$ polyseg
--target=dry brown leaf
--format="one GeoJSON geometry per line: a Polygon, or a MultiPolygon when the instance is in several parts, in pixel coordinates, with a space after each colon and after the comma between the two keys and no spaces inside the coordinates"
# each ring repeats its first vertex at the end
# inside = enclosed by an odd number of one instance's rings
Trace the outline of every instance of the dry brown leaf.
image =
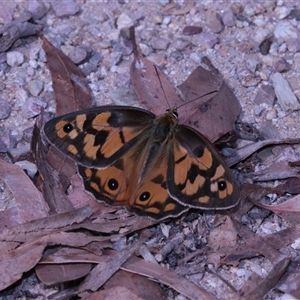
{"type": "Polygon", "coordinates": [[[131,291],[125,287],[121,286],[118,286],[113,288],[100,291],[93,293],[86,297],[83,297],[82,300],[100,300],[98,299],[105,300],[146,300],[143,298],[139,297],[131,291]]]}
{"type": "Polygon", "coordinates": [[[278,284],[276,287],[277,289],[290,295],[296,298],[296,299],[300,299],[300,265],[299,258],[297,259],[296,257],[296,260],[292,261],[289,265],[286,271],[283,275],[278,284]]]}
{"type": "Polygon", "coordinates": [[[162,113],[166,110],[173,107],[177,106],[183,102],[176,92],[174,88],[171,84],[167,78],[158,67],[154,65],[151,61],[143,57],[137,52],[137,48],[133,28],[131,28],[131,37],[134,49],[134,59],[131,65],[130,70],[130,77],[132,85],[140,102],[142,106],[157,115],[162,113]]]}
{"type": "Polygon", "coordinates": [[[181,294],[187,297],[192,300],[216,300],[215,296],[209,293],[200,287],[195,285],[189,281],[184,278],[179,276],[173,272],[170,271],[156,264],[150,263],[136,257],[131,257],[127,262],[122,265],[122,269],[131,272],[135,273],[151,278],[172,288],[181,294]]]}
{"type": "Polygon", "coordinates": [[[8,287],[14,283],[21,278],[24,273],[30,270],[37,264],[41,257],[47,242],[40,241],[38,242],[29,243],[20,247],[15,250],[11,250],[9,253],[0,255],[0,270],[1,274],[0,281],[0,291],[8,287]]]}
{"type": "Polygon", "coordinates": [[[264,240],[269,245],[274,248],[278,250],[282,249],[287,247],[296,241],[300,236],[300,224],[298,223],[289,228],[274,233],[266,236],[264,240]]]}
{"type": "MultiPolygon", "coordinates": [[[[53,215],[48,217],[35,220],[27,223],[21,224],[9,229],[3,229],[0,233],[0,240],[2,244],[6,241],[13,242],[19,243],[17,244],[33,241],[41,237],[51,233],[58,230],[62,230],[63,228],[67,227],[71,224],[75,224],[81,222],[92,215],[93,211],[90,207],[84,207],[79,209],[71,211],[66,213],[53,215]]],[[[3,253],[1,247],[0,251],[3,253]]]]}
{"type": "Polygon", "coordinates": [[[237,267],[242,259],[247,259],[255,257],[259,255],[258,252],[251,248],[246,244],[237,244],[235,247],[225,248],[223,252],[226,254],[224,256],[221,261],[222,266],[223,264],[232,265],[237,267]]]}
{"type": "Polygon", "coordinates": [[[300,194],[300,178],[294,177],[288,179],[282,184],[277,185],[274,189],[274,194],[275,192],[278,196],[279,197],[287,193],[292,194],[300,194]]]}
{"type": "Polygon", "coordinates": [[[132,245],[131,245],[124,250],[117,252],[111,251],[111,255],[104,260],[100,263],[98,263],[85,279],[79,286],[77,291],[79,295],[84,296],[89,291],[95,291],[99,289],[114,273],[120,269],[121,265],[125,262],[140,248],[143,243],[151,237],[151,233],[147,230],[144,230],[141,235],[139,239],[132,245]]]}
{"type": "Polygon", "coordinates": [[[235,221],[234,221],[238,230],[239,235],[247,245],[256,251],[260,254],[267,258],[272,262],[277,261],[278,257],[281,257],[281,255],[276,249],[272,247],[268,244],[260,237],[256,235],[250,229],[245,226],[243,226],[235,221]]]}
{"type": "Polygon", "coordinates": [[[183,107],[186,120],[181,120],[181,122],[196,129],[208,137],[213,143],[228,132],[234,131],[236,118],[240,113],[240,106],[236,97],[223,80],[221,75],[208,63],[210,70],[208,71],[200,66],[178,87],[182,93],[187,105],[183,107]],[[196,101],[192,100],[199,99],[196,101]]]}
{"type": "Polygon", "coordinates": [[[56,115],[60,115],[86,108],[91,107],[91,94],[88,85],[84,76],[80,69],[61,51],[56,48],[40,33],[39,35],[43,42],[43,48],[46,53],[48,66],[50,70],[52,79],[53,89],[55,94],[56,104],[56,115]]]}
{"type": "Polygon", "coordinates": [[[157,221],[133,215],[129,215],[125,212],[123,216],[121,215],[116,215],[102,214],[101,208],[100,206],[100,211],[96,213],[95,217],[98,217],[98,220],[93,220],[93,223],[87,222],[71,226],[70,225],[69,230],[76,230],[80,228],[85,229],[96,232],[107,234],[111,234],[116,233],[115,239],[120,237],[131,233],[151,226],[157,223],[157,221]],[[119,233],[121,229],[123,231],[119,233]]]}
{"type": "MultiPolygon", "coordinates": [[[[33,132],[33,137],[31,145],[32,154],[35,159],[39,171],[39,175],[36,185],[38,186],[39,190],[43,191],[44,198],[49,206],[51,214],[57,213],[61,213],[69,211],[73,208],[71,204],[68,200],[66,195],[64,191],[66,190],[69,184],[69,177],[65,176],[60,176],[59,172],[55,170],[51,167],[47,161],[46,157],[48,150],[43,141],[40,133],[40,129],[42,126],[42,117],[39,117],[34,127],[33,132]]],[[[70,174],[76,172],[73,164],[73,170],[66,171],[70,174]]],[[[69,165],[65,165],[65,167],[72,166],[70,163],[69,165]]]]}
{"type": "Polygon", "coordinates": [[[104,248],[108,249],[112,249],[112,245],[109,241],[105,241],[101,242],[92,242],[94,248],[97,247],[96,251],[89,247],[91,243],[87,244],[87,245],[80,248],[75,248],[64,246],[65,247],[58,246],[60,247],[53,247],[47,250],[44,255],[42,259],[40,260],[39,265],[41,264],[46,265],[55,264],[76,263],[80,262],[81,263],[97,263],[103,260],[101,257],[103,253],[104,248]]]}
{"type": "Polygon", "coordinates": [[[146,300],[163,299],[164,295],[162,290],[156,282],[151,281],[143,276],[129,272],[124,271],[120,270],[114,274],[103,286],[105,290],[110,289],[116,288],[118,286],[122,286],[127,288],[136,295],[146,300]]]}
{"type": "Polygon", "coordinates": [[[37,276],[41,282],[47,285],[53,285],[61,283],[78,279],[83,277],[87,275],[91,271],[92,265],[87,263],[82,264],[66,263],[61,264],[49,265],[36,265],[35,270],[37,276]],[[59,276],[56,275],[59,274],[59,276]]]}
{"type": "Polygon", "coordinates": [[[156,114],[162,114],[166,109],[178,107],[179,122],[192,127],[199,131],[207,137],[213,142],[228,132],[234,130],[234,123],[240,112],[239,104],[235,96],[223,81],[222,77],[219,74],[212,66],[210,72],[199,66],[188,78],[185,82],[178,87],[181,91],[184,97],[184,101],[180,98],[166,76],[160,71],[158,67],[138,53],[133,28],[131,28],[131,38],[134,50],[134,59],[131,65],[130,74],[132,84],[141,105],[156,114]]]}
{"type": "Polygon", "coordinates": [[[47,245],[66,245],[72,247],[82,247],[87,245],[95,241],[102,241],[108,238],[93,236],[87,236],[86,234],[77,232],[78,233],[56,232],[42,237],[32,242],[26,243],[19,247],[6,253],[1,253],[0,258],[0,271],[2,275],[0,279],[0,290],[4,289],[12,284],[22,277],[23,273],[30,270],[38,263],[42,256],[43,252],[47,245]]]}
{"type": "MultiPolygon", "coordinates": [[[[46,53],[48,66],[49,67],[52,79],[52,83],[56,101],[56,115],[60,115],[86,108],[91,107],[91,94],[86,79],[81,71],[64,53],[56,48],[40,33],[39,35],[43,42],[43,48],[46,53]]],[[[60,152],[54,147],[50,146],[49,151],[45,160],[56,170],[60,170],[62,181],[66,182],[67,187],[69,184],[68,180],[76,171],[73,161],[60,152]]],[[[45,178],[48,172],[43,173],[45,178]]]]}
{"type": "Polygon", "coordinates": [[[33,220],[48,216],[49,209],[44,199],[41,194],[36,188],[30,179],[20,167],[16,165],[10,164],[1,159],[0,160],[0,181],[2,196],[6,196],[1,201],[0,224],[0,228],[5,228],[10,227],[33,220]]]}
{"type": "Polygon", "coordinates": [[[272,145],[292,144],[296,144],[300,143],[300,139],[299,138],[297,139],[269,139],[249,144],[235,151],[229,156],[226,159],[227,165],[231,166],[245,159],[250,156],[257,151],[264,147],[272,145]]]}
{"type": "Polygon", "coordinates": [[[237,242],[237,232],[232,220],[229,216],[226,216],[224,222],[219,226],[210,231],[209,239],[208,240],[208,244],[211,249],[208,255],[208,263],[212,263],[217,269],[221,264],[221,260],[225,255],[229,247],[235,247],[237,242]]]}
{"type": "Polygon", "coordinates": [[[254,201],[252,202],[256,205],[265,209],[267,209],[271,211],[282,218],[294,224],[299,224],[300,212],[300,195],[291,198],[282,203],[275,205],[268,205],[254,201]]]}
{"type": "Polygon", "coordinates": [[[285,271],[291,259],[282,255],[277,258],[276,261],[272,261],[273,265],[272,269],[265,278],[260,278],[257,274],[253,274],[247,281],[239,292],[240,296],[238,299],[248,300],[259,299],[263,299],[265,294],[273,288],[274,288],[282,275],[285,271]]]}

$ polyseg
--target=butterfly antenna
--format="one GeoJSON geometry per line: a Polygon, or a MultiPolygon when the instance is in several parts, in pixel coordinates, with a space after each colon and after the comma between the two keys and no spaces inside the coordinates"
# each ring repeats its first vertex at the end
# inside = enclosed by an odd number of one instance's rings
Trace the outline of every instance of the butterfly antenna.
{"type": "Polygon", "coordinates": [[[157,76],[158,77],[161,90],[163,91],[164,97],[169,108],[170,108],[170,104],[169,103],[164,89],[162,83],[158,70],[158,67],[155,65],[153,65],[157,76]]]}
{"type": "Polygon", "coordinates": [[[208,93],[205,94],[193,99],[183,103],[180,105],[175,108],[178,109],[181,107],[191,103],[200,99],[207,96],[218,93],[219,91],[220,90],[215,90],[213,91],[212,91],[208,93]]]}

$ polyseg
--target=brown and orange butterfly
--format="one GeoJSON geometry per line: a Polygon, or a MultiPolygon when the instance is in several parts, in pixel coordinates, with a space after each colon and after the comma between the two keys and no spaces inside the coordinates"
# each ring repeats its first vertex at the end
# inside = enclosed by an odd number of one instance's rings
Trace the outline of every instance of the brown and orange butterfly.
{"type": "Polygon", "coordinates": [[[76,162],[86,190],[92,193],[96,199],[105,201],[111,205],[124,205],[129,210],[141,216],[147,216],[157,220],[178,216],[190,208],[209,209],[227,209],[237,205],[239,198],[239,189],[230,170],[217,150],[208,139],[195,130],[187,126],[178,124],[176,109],[171,109],[161,115],[157,116],[146,110],[134,107],[124,106],[102,106],[75,112],[54,118],[45,124],[44,131],[50,142],[76,162]]]}

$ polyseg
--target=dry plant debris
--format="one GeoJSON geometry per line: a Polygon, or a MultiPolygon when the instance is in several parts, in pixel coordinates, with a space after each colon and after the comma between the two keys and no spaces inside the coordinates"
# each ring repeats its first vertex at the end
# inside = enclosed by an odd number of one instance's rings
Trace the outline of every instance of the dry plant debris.
{"type": "Polygon", "coordinates": [[[299,114],[299,28],[300,10],[297,2],[269,1],[265,3],[224,1],[220,10],[220,1],[198,2],[191,1],[125,2],[103,3],[75,0],[60,5],[60,1],[32,1],[4,2],[0,14],[0,41],[0,190],[1,208],[0,299],[38,298],[67,299],[75,296],[84,299],[264,299],[271,300],[300,299],[299,253],[299,165],[300,157],[299,134],[300,123],[299,114]],[[199,100],[181,107],[179,114],[183,121],[206,135],[213,141],[223,141],[222,152],[241,183],[241,200],[238,207],[222,213],[212,214],[191,210],[180,218],[157,224],[151,220],[131,215],[124,210],[97,203],[83,189],[74,164],[44,144],[40,132],[44,121],[52,117],[54,113],[61,114],[87,107],[112,103],[145,107],[157,113],[195,98],[199,100]],[[135,24],[136,46],[134,50],[128,37],[128,28],[135,24]],[[237,140],[233,140],[234,124],[239,114],[237,140]]]}

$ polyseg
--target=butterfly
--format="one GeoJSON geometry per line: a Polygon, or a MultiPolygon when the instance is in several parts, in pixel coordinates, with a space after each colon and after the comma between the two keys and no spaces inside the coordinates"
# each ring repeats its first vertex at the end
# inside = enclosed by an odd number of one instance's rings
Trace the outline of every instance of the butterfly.
{"type": "Polygon", "coordinates": [[[93,194],[97,200],[103,200],[111,205],[125,206],[128,210],[137,214],[159,220],[178,216],[190,208],[197,208],[205,210],[222,209],[228,209],[235,206],[239,200],[239,188],[229,168],[222,157],[212,143],[200,133],[192,128],[178,123],[178,115],[176,109],[169,109],[163,114],[157,116],[149,111],[139,108],[127,106],[101,106],[70,113],[54,118],[47,122],[44,127],[44,132],[49,141],[61,151],[77,163],[79,173],[83,180],[85,189],[93,194]]]}

